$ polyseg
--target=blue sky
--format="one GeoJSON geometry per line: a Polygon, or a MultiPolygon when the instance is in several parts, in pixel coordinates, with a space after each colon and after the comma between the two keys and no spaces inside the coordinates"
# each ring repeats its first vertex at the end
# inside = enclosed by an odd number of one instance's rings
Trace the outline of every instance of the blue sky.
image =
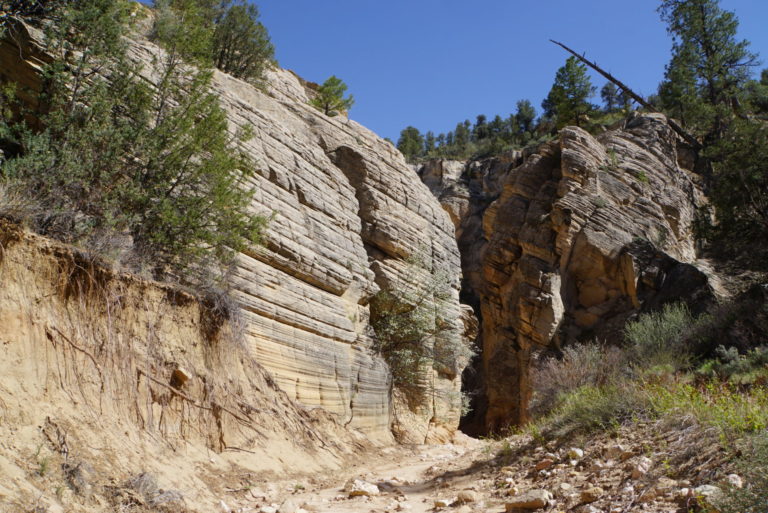
{"type": "MultiPolygon", "coordinates": [[[[280,66],[293,70],[308,80],[321,82],[333,73],[344,80],[357,101],[349,116],[383,136],[396,140],[401,129],[408,125],[438,133],[452,129],[459,120],[474,119],[478,113],[507,115],[514,111],[516,100],[528,97],[538,109],[567,53],[549,42],[550,38],[560,40],[596,61],[643,95],[654,93],[668,59],[671,42],[655,10],[658,1],[646,0],[262,0],[256,2],[274,43],[280,66]]],[[[768,68],[768,0],[721,0],[721,7],[735,11],[740,21],[740,36],[750,40],[768,68]]],[[[593,80],[600,87],[604,80],[593,80]]]]}
{"type": "MultiPolygon", "coordinates": [[[[548,41],[552,38],[563,42],[597,62],[644,96],[654,92],[669,58],[671,42],[655,10],[659,2],[651,0],[257,0],[261,18],[272,36],[279,64],[314,82],[321,82],[334,73],[346,82],[356,102],[349,115],[381,135],[396,140],[401,129],[408,125],[438,133],[452,130],[457,122],[466,119],[474,121],[477,114],[508,116],[514,110],[517,99],[530,99],[538,109],[551,86],[557,68],[564,62],[568,54],[548,41]]],[[[764,67],[768,67],[768,0],[721,0],[721,7],[735,11],[740,21],[740,37],[751,40],[752,50],[761,54],[764,67]]],[[[605,82],[597,76],[594,81],[599,88],[605,82]]]]}

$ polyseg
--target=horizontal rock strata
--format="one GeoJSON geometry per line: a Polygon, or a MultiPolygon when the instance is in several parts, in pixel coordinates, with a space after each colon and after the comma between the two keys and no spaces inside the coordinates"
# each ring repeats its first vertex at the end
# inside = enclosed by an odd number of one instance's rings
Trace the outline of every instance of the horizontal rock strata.
{"type": "MultiPolygon", "coordinates": [[[[247,343],[258,360],[287,394],[304,405],[321,407],[338,415],[344,424],[385,440],[389,437],[391,415],[389,371],[383,359],[373,351],[368,302],[373,294],[405,272],[408,259],[418,255],[429,272],[449,277],[454,296],[444,305],[448,317],[454,320],[457,335],[463,329],[458,299],[460,266],[452,222],[394,147],[357,123],[340,116],[330,118],[307,104],[311,91],[293,72],[277,69],[269,72],[265,91],[217,71],[212,85],[229,117],[232,131],[247,127],[255,136],[242,146],[257,167],[244,185],[254,191],[253,213],[274,216],[268,227],[266,244],[240,255],[233,280],[246,322],[247,343]]],[[[33,29],[27,27],[18,48],[5,42],[0,60],[5,66],[4,79],[24,78],[25,85],[39,75],[40,54],[33,29]]],[[[459,378],[434,375],[435,389],[451,397],[437,413],[433,401],[424,402],[414,429],[424,438],[434,423],[454,427],[458,422],[459,399],[454,397],[459,378]]],[[[152,60],[163,51],[138,35],[130,48],[131,57],[143,64],[146,79],[153,81],[152,60]]]]}
{"type": "Polygon", "coordinates": [[[704,303],[713,297],[707,276],[695,265],[696,255],[692,230],[696,208],[703,200],[694,175],[678,166],[676,137],[662,115],[637,115],[620,127],[595,137],[576,127],[563,128],[558,139],[518,155],[467,164],[460,180],[446,180],[444,175],[427,168],[419,172],[457,222],[466,292],[482,319],[482,374],[485,404],[480,430],[497,430],[525,421],[531,386],[528,371],[532,354],[539,349],[550,348],[591,337],[616,341],[629,314],[682,298],[704,303]]]}

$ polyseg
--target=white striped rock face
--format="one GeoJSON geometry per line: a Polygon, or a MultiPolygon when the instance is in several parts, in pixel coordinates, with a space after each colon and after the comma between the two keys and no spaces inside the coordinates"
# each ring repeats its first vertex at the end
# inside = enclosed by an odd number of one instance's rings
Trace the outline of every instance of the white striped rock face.
{"type": "MultiPolygon", "coordinates": [[[[461,271],[453,223],[394,146],[345,116],[327,117],[309,105],[305,84],[293,73],[280,69],[270,72],[265,91],[217,71],[213,87],[229,117],[232,130],[248,127],[255,134],[243,147],[257,166],[245,185],[255,191],[252,212],[274,216],[268,227],[266,244],[240,256],[233,281],[244,312],[248,343],[254,355],[289,396],[307,407],[321,407],[338,415],[343,424],[362,430],[372,439],[390,440],[393,419],[389,371],[383,359],[373,351],[368,300],[383,286],[407,272],[406,258],[419,255],[437,276],[447,276],[454,294],[444,307],[458,335],[470,323],[459,305],[458,292],[461,271]]],[[[459,420],[461,367],[448,371],[425,370],[424,381],[431,383],[440,400],[428,399],[410,409],[407,427],[397,426],[398,435],[408,440],[439,440],[451,435],[459,420]]],[[[32,53],[7,45],[0,48],[2,63],[8,63],[8,76],[32,80],[40,74],[32,53]]],[[[131,46],[131,55],[144,64],[145,79],[153,81],[152,61],[161,50],[139,37],[131,46]]]]}
{"type": "MultiPolygon", "coordinates": [[[[246,185],[254,190],[253,212],[265,215],[275,214],[268,228],[266,245],[240,257],[234,281],[247,323],[248,341],[255,357],[274,377],[279,386],[302,405],[323,408],[339,415],[343,423],[375,437],[389,438],[392,419],[388,368],[380,356],[373,354],[368,299],[407,267],[403,260],[413,255],[426,256],[435,272],[450,276],[455,296],[446,308],[461,328],[458,295],[460,265],[453,226],[445,212],[394,147],[354,121],[341,116],[327,117],[308,104],[307,90],[299,78],[287,70],[270,71],[265,92],[222,73],[215,73],[214,88],[234,128],[249,127],[255,135],[244,147],[257,167],[246,185]]],[[[422,441],[458,426],[460,374],[433,377],[443,405],[422,404],[404,437],[422,441]]],[[[156,47],[142,41],[133,49],[138,58],[149,64],[156,47]]]]}

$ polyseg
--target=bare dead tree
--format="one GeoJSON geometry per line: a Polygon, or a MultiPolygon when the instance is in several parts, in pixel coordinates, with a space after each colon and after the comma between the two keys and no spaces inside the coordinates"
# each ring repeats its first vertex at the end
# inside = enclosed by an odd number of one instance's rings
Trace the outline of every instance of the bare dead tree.
{"type": "MultiPolygon", "coordinates": [[[[609,73],[602,69],[596,62],[588,60],[583,54],[579,54],[575,51],[564,44],[560,42],[550,39],[551,42],[559,46],[571,54],[583,63],[593,69],[605,78],[614,84],[640,105],[652,112],[657,113],[661,113],[658,109],[622,82],[609,73]]],[[[692,135],[683,129],[677,122],[668,117],[668,122],[671,128],[684,140],[696,150],[700,150],[702,147],[701,143],[692,135]]]]}

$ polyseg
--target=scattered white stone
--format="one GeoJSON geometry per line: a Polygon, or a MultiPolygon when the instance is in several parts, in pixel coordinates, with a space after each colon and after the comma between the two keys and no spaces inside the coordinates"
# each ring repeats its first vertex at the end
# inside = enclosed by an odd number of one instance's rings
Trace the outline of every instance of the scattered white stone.
{"type": "Polygon", "coordinates": [[[526,509],[533,510],[543,508],[547,506],[549,501],[553,499],[553,495],[549,491],[541,489],[534,489],[514,497],[510,501],[505,504],[506,511],[511,512],[517,509],[526,509]]]}
{"type": "Polygon", "coordinates": [[[621,454],[628,451],[624,446],[617,444],[618,445],[613,445],[607,448],[604,453],[604,456],[609,459],[619,459],[621,454]]]}
{"type": "Polygon", "coordinates": [[[570,460],[578,460],[584,457],[584,452],[582,449],[578,448],[570,448],[567,455],[570,460]]]}
{"type": "Polygon", "coordinates": [[[221,499],[219,505],[223,512],[225,513],[229,513],[231,512],[231,508],[222,500],[221,499]]]}
{"type": "Polygon", "coordinates": [[[592,487],[582,491],[580,495],[580,502],[583,504],[587,504],[595,502],[601,498],[604,493],[603,489],[599,487],[592,487]]]}
{"type": "Polygon", "coordinates": [[[448,507],[453,503],[453,499],[446,499],[442,498],[444,499],[435,499],[433,502],[434,508],[444,508],[448,507]]]}
{"type": "Polygon", "coordinates": [[[730,475],[726,476],[726,480],[730,486],[741,489],[743,486],[743,481],[741,477],[736,474],[728,474],[730,475]]]}
{"type": "Polygon", "coordinates": [[[271,506],[262,506],[259,511],[261,513],[277,513],[278,510],[277,507],[271,506]]]}
{"type": "Polygon", "coordinates": [[[473,491],[469,490],[463,490],[458,492],[454,505],[460,505],[469,503],[473,503],[477,501],[477,495],[473,491]]]}
{"type": "Polygon", "coordinates": [[[372,496],[376,496],[380,494],[379,488],[375,485],[359,479],[354,479],[347,482],[343,491],[347,492],[349,497],[365,496],[369,497],[372,496]]]}
{"type": "Polygon", "coordinates": [[[631,474],[632,479],[638,479],[642,477],[647,474],[650,470],[652,466],[652,459],[645,457],[641,457],[636,464],[633,466],[631,474]]]}
{"type": "Polygon", "coordinates": [[[712,485],[702,485],[694,489],[694,495],[702,506],[708,506],[713,507],[715,502],[716,502],[723,497],[723,493],[721,489],[712,485]]]}

